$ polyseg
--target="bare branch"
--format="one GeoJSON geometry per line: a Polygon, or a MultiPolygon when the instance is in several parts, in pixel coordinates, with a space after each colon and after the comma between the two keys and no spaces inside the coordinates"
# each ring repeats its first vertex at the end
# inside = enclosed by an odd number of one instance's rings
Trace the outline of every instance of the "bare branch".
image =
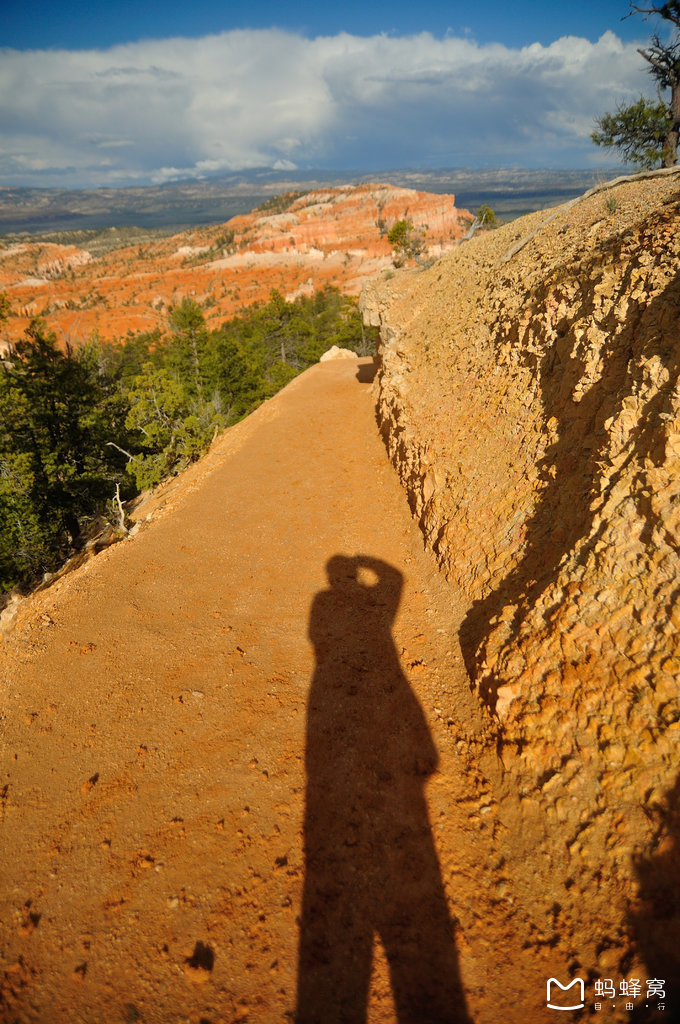
{"type": "Polygon", "coordinates": [[[113,442],[106,442],[104,446],[111,446],[115,448],[123,454],[127,456],[128,460],[132,460],[134,456],[130,453],[119,446],[113,442]]]}
{"type": "Polygon", "coordinates": [[[659,59],[652,55],[656,52],[653,48],[650,52],[639,48],[638,47],[637,52],[649,63],[660,70],[665,75],[667,74],[669,66],[663,59],[659,59]]]}
{"type": "Polygon", "coordinates": [[[482,225],[482,221],[476,216],[473,221],[467,234],[459,239],[457,245],[459,246],[468,241],[472,238],[475,233],[482,225]]]}
{"type": "Polygon", "coordinates": [[[117,482],[115,497],[119,511],[119,521],[118,526],[120,530],[126,533],[128,532],[125,522],[125,514],[120,496],[120,484],[117,482]]]}
{"type": "Polygon", "coordinates": [[[659,6],[653,5],[646,8],[641,7],[631,2],[630,5],[631,10],[625,17],[626,19],[636,13],[643,15],[646,21],[649,16],[656,15],[665,19],[680,27],[680,4],[676,3],[672,1],[659,6]]]}
{"type": "Polygon", "coordinates": [[[506,263],[523,248],[549,223],[561,214],[566,212],[579,203],[599,193],[628,182],[648,179],[680,173],[680,167],[666,167],[628,176],[621,176],[592,188],[580,196],[557,208],[531,232],[513,245],[500,260],[501,265],[506,263]]]}

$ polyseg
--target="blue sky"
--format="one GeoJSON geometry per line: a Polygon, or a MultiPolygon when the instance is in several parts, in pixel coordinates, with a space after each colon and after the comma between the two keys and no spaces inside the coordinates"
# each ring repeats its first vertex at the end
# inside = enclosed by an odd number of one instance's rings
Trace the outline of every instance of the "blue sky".
{"type": "Polygon", "coordinates": [[[653,90],[635,46],[646,41],[653,26],[638,16],[621,21],[629,8],[624,0],[469,2],[322,3],[300,0],[294,3],[137,0],[110,2],[0,0],[0,185],[91,186],[162,182],[253,167],[377,170],[412,167],[589,167],[616,162],[613,153],[596,149],[588,139],[596,115],[653,90]]]}
{"type": "Polygon", "coordinates": [[[2,0],[0,7],[0,38],[4,46],[22,49],[55,47],[69,49],[104,48],[116,44],[178,36],[194,38],[234,29],[259,28],[282,28],[310,37],[344,32],[364,36],[379,34],[408,35],[429,32],[438,37],[448,34],[474,37],[478,42],[498,42],[514,48],[536,42],[546,45],[563,35],[580,35],[594,42],[609,28],[626,40],[645,36],[640,18],[621,20],[628,10],[626,0],[522,0],[512,3],[490,0],[482,3],[436,0],[395,0],[391,2],[321,2],[317,0],[295,0],[294,4],[273,0],[250,2],[243,0],[195,0],[178,3],[167,0],[129,0],[60,2],[56,0],[2,0]]]}

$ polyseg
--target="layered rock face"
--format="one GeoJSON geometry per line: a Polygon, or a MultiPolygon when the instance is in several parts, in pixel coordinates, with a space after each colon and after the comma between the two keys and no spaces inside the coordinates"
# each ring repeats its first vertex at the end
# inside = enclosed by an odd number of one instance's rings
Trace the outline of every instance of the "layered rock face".
{"type": "Polygon", "coordinates": [[[128,332],[148,331],[164,324],[168,309],[190,296],[204,306],[208,326],[214,327],[243,307],[268,298],[272,289],[278,289],[289,301],[332,284],[351,296],[358,294],[365,280],[391,265],[391,249],[386,235],[397,220],[408,217],[423,236],[426,256],[439,256],[464,234],[470,216],[456,208],[454,196],[432,194],[385,185],[363,185],[330,189],[270,201],[266,207],[222,224],[111,251],[99,257],[73,246],[23,240],[0,250],[0,290],[6,292],[13,312],[2,331],[8,340],[20,338],[34,315],[44,317],[60,336],[78,345],[94,333],[103,340],[125,337],[128,332]]]}
{"type": "Polygon", "coordinates": [[[680,173],[624,184],[566,209],[547,225],[541,212],[471,241],[423,273],[408,273],[366,290],[362,300],[366,320],[381,325],[382,365],[377,383],[380,426],[427,540],[464,607],[459,639],[470,677],[495,726],[506,785],[520,808],[507,843],[521,876],[521,859],[531,857],[544,940],[568,947],[575,970],[625,977],[633,964],[653,977],[679,980],[680,786],[678,772],[680,718],[680,173]],[[513,256],[510,250],[539,227],[537,233],[513,256]]]}

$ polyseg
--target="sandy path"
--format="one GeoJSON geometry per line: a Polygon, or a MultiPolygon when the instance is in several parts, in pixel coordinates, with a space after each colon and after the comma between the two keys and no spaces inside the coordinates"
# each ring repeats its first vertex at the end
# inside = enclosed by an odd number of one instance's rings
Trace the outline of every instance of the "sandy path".
{"type": "Polygon", "coordinates": [[[357,363],[341,361],[316,366],[215,444],[209,456],[163,492],[162,506],[136,536],[104,553],[25,605],[13,634],[2,643],[2,889],[0,899],[0,1020],[15,1022],[277,1022],[293,1019],[296,1009],[300,931],[304,936],[300,1021],[358,1021],[368,1003],[369,1022],[395,1021],[394,987],[401,1021],[526,1021],[543,998],[540,964],[528,968],[532,981],[517,985],[519,944],[509,929],[501,860],[491,841],[502,827],[488,782],[469,766],[476,714],[453,640],[459,615],[427,555],[376,431],[370,388],[357,380],[357,363]],[[304,907],[304,828],[310,854],[304,907]],[[339,576],[330,587],[325,567],[332,557],[339,576]],[[382,933],[369,972],[372,930],[382,933]],[[360,553],[375,561],[357,570],[360,553]],[[391,986],[383,942],[393,963],[391,986]],[[511,994],[502,979],[514,976],[511,994]]]}

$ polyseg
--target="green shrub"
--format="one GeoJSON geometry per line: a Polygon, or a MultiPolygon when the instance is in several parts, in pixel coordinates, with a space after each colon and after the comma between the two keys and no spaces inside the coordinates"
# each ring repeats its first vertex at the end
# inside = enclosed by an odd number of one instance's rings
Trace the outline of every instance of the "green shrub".
{"type": "Polygon", "coordinates": [[[424,241],[422,235],[416,231],[412,222],[407,219],[401,219],[395,223],[388,233],[388,242],[393,248],[393,262],[396,267],[402,267],[407,260],[417,258],[424,250],[424,241]]]}

